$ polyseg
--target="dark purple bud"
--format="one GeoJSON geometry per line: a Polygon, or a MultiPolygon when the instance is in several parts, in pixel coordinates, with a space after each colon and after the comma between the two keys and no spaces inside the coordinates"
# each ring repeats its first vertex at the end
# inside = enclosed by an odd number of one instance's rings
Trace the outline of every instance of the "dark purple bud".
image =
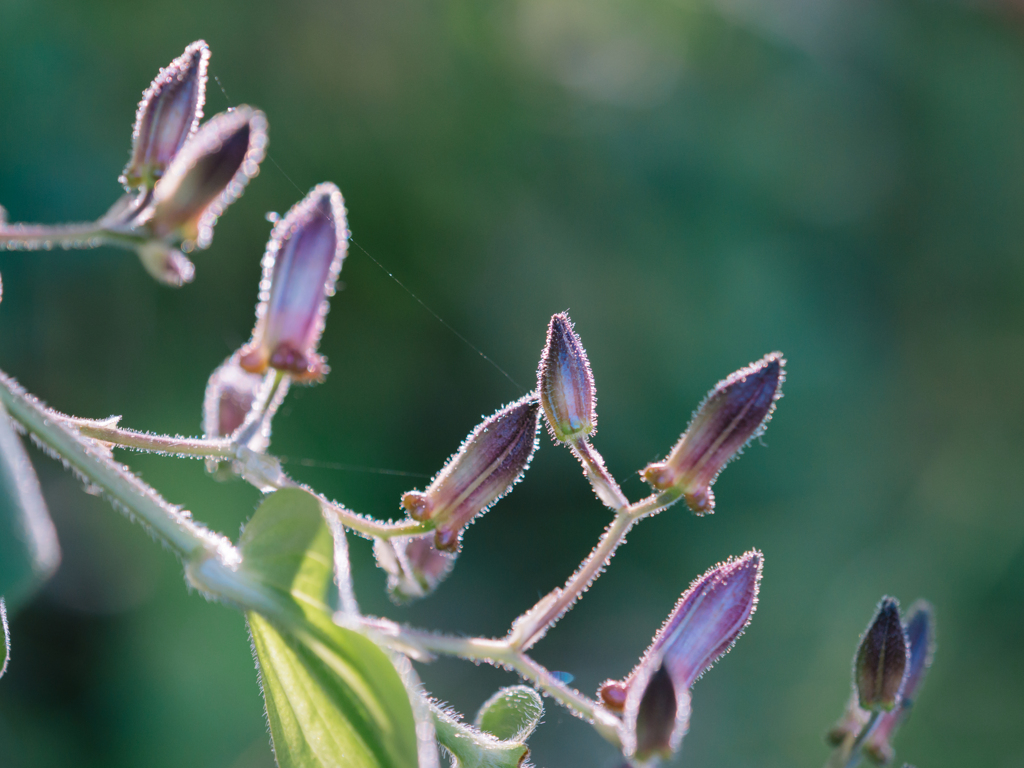
{"type": "Polygon", "coordinates": [[[431,593],[448,574],[454,566],[455,554],[438,550],[431,535],[412,537],[397,537],[387,540],[375,539],[374,550],[378,565],[388,574],[388,590],[394,602],[401,604],[423,597],[431,593]]]}
{"type": "Polygon", "coordinates": [[[899,706],[892,711],[883,713],[865,743],[864,750],[872,761],[882,766],[892,761],[895,753],[891,743],[892,737],[908,716],[926,673],[931,664],[934,652],[935,634],[933,611],[931,605],[921,599],[912,606],[904,625],[909,645],[909,661],[899,706]]]}
{"type": "Polygon", "coordinates": [[[264,373],[268,367],[287,373],[300,382],[311,383],[322,380],[328,370],[325,359],[316,353],[337,278],[347,251],[348,232],[345,206],[341,193],[333,183],[318,184],[275,225],[263,259],[263,278],[253,338],[242,350],[241,365],[253,373],[264,373]]]}
{"type": "Polygon", "coordinates": [[[899,703],[909,656],[907,637],[900,620],[898,600],[884,596],[873,619],[863,636],[855,658],[854,681],[861,708],[871,711],[891,710],[899,703]]]}
{"type": "Polygon", "coordinates": [[[208,380],[203,406],[203,427],[207,438],[223,438],[231,436],[245,421],[256,401],[263,382],[262,376],[245,371],[238,363],[239,354],[236,352],[214,371],[208,380]]]}
{"type": "Polygon", "coordinates": [[[696,411],[688,427],[665,461],[649,465],[641,473],[645,480],[658,490],[676,489],[681,493],[691,510],[700,515],[714,511],[714,497],[711,487],[726,464],[737,456],[752,438],[762,433],[774,410],[776,401],[781,397],[785,361],[780,352],[775,352],[737,371],[716,385],[696,411]]]}
{"type": "Polygon", "coordinates": [[[257,174],[267,146],[267,124],[263,113],[244,105],[217,115],[201,126],[194,136],[181,148],[154,189],[154,201],[150,218],[144,222],[156,238],[183,242],[183,249],[207,248],[212,239],[214,225],[227,206],[241,195],[247,182],[257,174]]]}
{"type": "Polygon", "coordinates": [[[629,691],[624,708],[623,751],[633,765],[654,765],[662,759],[669,758],[677,751],[688,728],[690,712],[690,696],[687,689],[678,685],[664,665],[659,665],[643,671],[629,691]]]}
{"type": "Polygon", "coordinates": [[[455,551],[458,547],[462,529],[509,491],[524,473],[537,446],[536,436],[539,426],[539,403],[535,393],[531,393],[496,412],[475,428],[424,492],[412,491],[403,496],[402,505],[414,519],[435,521],[435,545],[443,551],[455,551]]]}
{"type": "Polygon", "coordinates": [[[658,633],[639,667],[643,667],[647,659],[661,658],[672,676],[682,688],[688,688],[720,658],[730,650],[749,623],[756,608],[764,557],[758,550],[751,550],[739,558],[731,559],[712,568],[694,582],[682,596],[658,633]]]}
{"type": "Polygon", "coordinates": [[[594,380],[586,353],[567,313],[558,313],[551,318],[538,372],[538,390],[543,410],[552,438],[558,442],[574,441],[589,435],[596,430],[596,404],[594,380]]]}
{"type": "Polygon", "coordinates": [[[142,264],[148,273],[160,282],[175,287],[191,282],[194,276],[194,265],[178,248],[157,240],[147,240],[137,247],[136,251],[142,264]]]}
{"type": "Polygon", "coordinates": [[[186,141],[194,134],[202,117],[209,56],[209,47],[200,39],[188,46],[182,55],[163,68],[143,95],[137,110],[133,134],[132,156],[122,175],[121,182],[128,188],[147,187],[151,188],[162,175],[186,141]]]}
{"type": "Polygon", "coordinates": [[[599,688],[599,697],[608,709],[624,712],[626,756],[640,763],[675,752],[686,729],[689,713],[689,687],[732,647],[747,625],[756,607],[763,562],[761,553],[752,549],[739,558],[720,563],[695,580],[681,598],[632,673],[623,681],[608,680],[599,688]]]}

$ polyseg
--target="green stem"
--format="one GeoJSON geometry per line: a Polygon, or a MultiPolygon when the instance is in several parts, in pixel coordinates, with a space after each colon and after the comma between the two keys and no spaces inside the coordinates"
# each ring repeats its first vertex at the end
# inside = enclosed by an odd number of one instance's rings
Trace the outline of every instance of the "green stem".
{"type": "MultiPolygon", "coordinates": [[[[618,718],[597,702],[567,685],[536,661],[504,640],[458,637],[399,627],[394,634],[394,640],[435,653],[458,657],[477,662],[481,661],[513,670],[564,706],[575,715],[591,723],[602,736],[619,747],[621,723],[618,718]]],[[[389,638],[384,635],[383,641],[388,642],[389,638]]]]}
{"type": "Polygon", "coordinates": [[[603,503],[614,511],[618,512],[629,506],[629,501],[605,465],[603,458],[587,440],[584,438],[577,441],[568,442],[568,445],[584,467],[585,472],[598,497],[603,503]]]}
{"type": "Polygon", "coordinates": [[[235,452],[229,440],[214,440],[198,438],[186,438],[139,432],[99,421],[67,416],[63,419],[75,427],[80,435],[120,446],[162,454],[200,458],[234,458],[235,452]]]}
{"type": "Polygon", "coordinates": [[[63,462],[88,483],[101,489],[119,506],[137,518],[182,559],[186,561],[202,553],[214,554],[226,562],[236,562],[240,557],[228,539],[195,522],[188,512],[168,503],[156,490],[144,482],[122,465],[114,461],[101,446],[82,439],[75,427],[67,423],[62,415],[51,411],[30,395],[12,379],[0,372],[0,397],[9,414],[29,431],[42,448],[63,462]]]}
{"type": "Polygon", "coordinates": [[[547,632],[575,603],[602,573],[634,524],[643,518],[659,512],[674,502],[679,497],[668,493],[660,493],[619,510],[594,549],[562,588],[552,591],[515,620],[507,639],[513,647],[524,650],[531,647],[542,638],[547,632]]]}

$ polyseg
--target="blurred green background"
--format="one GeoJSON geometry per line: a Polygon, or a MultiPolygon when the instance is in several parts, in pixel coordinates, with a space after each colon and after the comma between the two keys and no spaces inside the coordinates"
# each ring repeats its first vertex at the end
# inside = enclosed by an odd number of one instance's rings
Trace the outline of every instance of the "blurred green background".
{"type": "MultiPolygon", "coordinates": [[[[523,386],[531,387],[549,315],[569,308],[591,358],[599,391],[600,449],[632,499],[644,493],[635,471],[668,450],[706,390],[731,371],[776,348],[790,360],[784,398],[765,438],[719,478],[717,514],[700,520],[677,507],[639,526],[608,572],[535,653],[590,694],[602,679],[627,673],[688,581],[719,560],[758,546],[767,558],[759,612],[732,654],[694,688],[694,714],[679,766],[821,766],[828,754],[821,737],[846,703],[856,640],[882,594],[932,600],[939,620],[939,652],[913,718],[896,739],[898,765],[1024,767],[1024,467],[1024,34],[1018,9],[915,0],[510,0],[506,2],[103,2],[0,0],[0,199],[14,222],[93,219],[116,197],[138,97],[158,70],[200,36],[212,46],[208,115],[242,102],[267,111],[273,158],[218,224],[212,248],[196,255],[197,281],[178,291],[155,285],[132,255],[117,250],[1,254],[0,366],[54,407],[83,417],[122,414],[127,427],[197,435],[206,376],[249,336],[269,210],[283,212],[317,181],[334,180],[345,194],[355,241],[523,386]]],[[[65,553],[60,572],[29,608],[14,617],[12,670],[0,684],[0,762],[6,768],[62,766],[264,768],[272,763],[242,616],[187,592],[175,559],[37,451],[33,452],[65,553]]],[[[399,494],[424,480],[300,465],[298,458],[432,475],[480,418],[522,391],[432,317],[356,246],[350,250],[322,344],[333,369],[325,385],[293,391],[276,423],[273,447],[295,476],[363,512],[397,516],[399,494]]],[[[388,603],[366,541],[353,542],[358,595],[366,611],[459,633],[502,634],[514,616],[569,575],[609,521],[570,456],[545,438],[525,482],[469,531],[455,572],[432,599],[401,610],[388,603]]],[[[258,502],[255,490],[206,478],[201,462],[126,455],[126,462],[212,527],[234,535],[258,502]]],[[[552,703],[532,744],[538,766],[616,768],[616,753],[586,726],[552,703]]],[[[429,690],[469,714],[511,674],[453,660],[420,668],[429,690]]]]}

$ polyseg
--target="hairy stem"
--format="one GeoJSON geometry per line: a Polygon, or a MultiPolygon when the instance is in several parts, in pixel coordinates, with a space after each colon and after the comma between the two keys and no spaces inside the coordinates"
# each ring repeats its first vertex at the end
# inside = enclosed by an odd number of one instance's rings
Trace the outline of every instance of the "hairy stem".
{"type": "Polygon", "coordinates": [[[5,374],[0,373],[0,397],[9,414],[26,429],[43,449],[63,462],[88,483],[101,489],[113,502],[138,519],[184,561],[203,553],[214,554],[227,562],[238,561],[238,553],[228,539],[195,522],[187,511],[169,503],[154,489],[113,459],[101,446],[84,439],[62,415],[49,410],[5,374]]]}
{"type": "Polygon", "coordinates": [[[155,453],[198,458],[210,457],[215,458],[234,458],[235,452],[229,440],[221,439],[186,438],[139,432],[100,421],[64,416],[64,420],[75,427],[80,435],[116,445],[155,453]]]}
{"type": "Polygon", "coordinates": [[[591,483],[599,499],[607,506],[617,513],[629,505],[629,501],[605,465],[603,458],[587,440],[584,438],[567,444],[583,466],[588,479],[591,483]]]}
{"type": "Polygon", "coordinates": [[[531,647],[542,638],[553,625],[566,613],[601,574],[633,525],[643,518],[659,512],[674,502],[679,496],[669,492],[652,495],[648,498],[619,510],[594,549],[562,587],[551,592],[515,620],[507,639],[512,646],[524,650],[531,647]]]}
{"type": "MultiPolygon", "coordinates": [[[[552,697],[575,715],[591,723],[601,735],[616,746],[620,746],[620,720],[596,701],[570,687],[525,653],[513,647],[505,640],[478,638],[464,638],[399,627],[392,639],[430,652],[484,662],[514,670],[540,690],[552,697]]],[[[388,642],[390,638],[383,636],[383,641],[388,642]]]]}

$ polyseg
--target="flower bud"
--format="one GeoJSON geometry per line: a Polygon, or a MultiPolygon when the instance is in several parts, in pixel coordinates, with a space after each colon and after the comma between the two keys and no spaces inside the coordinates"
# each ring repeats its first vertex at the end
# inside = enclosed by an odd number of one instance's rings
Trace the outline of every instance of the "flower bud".
{"type": "Polygon", "coordinates": [[[688,427],[665,461],[651,464],[641,472],[644,479],[658,490],[677,489],[683,496],[689,508],[700,516],[714,510],[714,497],[711,487],[726,464],[741,453],[745,445],[754,437],[762,433],[781,395],[785,361],[779,352],[775,352],[735,372],[715,386],[696,411],[688,427]]]}
{"type": "Polygon", "coordinates": [[[201,126],[179,151],[154,189],[152,213],[146,224],[155,237],[183,241],[185,251],[194,247],[205,248],[211,243],[214,224],[227,206],[241,195],[247,182],[257,174],[267,146],[267,124],[263,113],[244,105],[217,115],[201,126]]]}
{"type": "Polygon", "coordinates": [[[909,658],[900,705],[892,711],[883,713],[865,743],[864,749],[869,758],[877,764],[884,765],[892,761],[895,753],[890,741],[896,731],[908,717],[933,656],[935,632],[932,608],[926,601],[918,601],[911,608],[904,626],[909,645],[909,658]]]}
{"type": "Polygon", "coordinates": [[[586,353],[567,313],[558,313],[551,318],[538,372],[538,393],[551,436],[557,442],[573,441],[587,436],[596,430],[596,408],[594,380],[586,353]]]}
{"type": "Polygon", "coordinates": [[[203,429],[207,438],[229,438],[245,421],[257,399],[263,380],[262,376],[250,373],[241,368],[238,363],[239,354],[236,352],[221,364],[209,378],[203,405],[203,429]]]}
{"type": "Polygon", "coordinates": [[[890,597],[883,597],[874,618],[863,636],[855,658],[854,673],[854,683],[861,707],[868,711],[891,710],[899,703],[904,681],[909,653],[907,637],[900,620],[898,601],[890,597]]]}
{"type": "Polygon", "coordinates": [[[479,425],[467,437],[457,453],[452,456],[424,492],[412,491],[403,495],[402,505],[414,519],[435,522],[435,543],[439,550],[453,551],[458,548],[462,529],[506,494],[523,475],[537,446],[536,436],[539,426],[539,403],[535,393],[531,393],[496,412],[479,425]]]}
{"type": "Polygon", "coordinates": [[[378,564],[388,575],[388,591],[393,601],[399,604],[421,598],[431,593],[447,576],[454,566],[455,554],[438,550],[431,535],[411,537],[396,537],[388,540],[374,539],[374,553],[378,564]]]}
{"type": "Polygon", "coordinates": [[[122,182],[127,188],[152,187],[162,175],[183,145],[195,132],[203,113],[208,62],[210,53],[205,41],[199,40],[188,46],[183,54],[162,69],[144,93],[137,110],[133,133],[133,145],[132,156],[121,177],[122,182]]]}
{"type": "Polygon", "coordinates": [[[757,606],[763,558],[758,550],[752,550],[741,557],[718,564],[692,583],[680,599],[633,672],[623,681],[609,680],[600,687],[599,696],[609,710],[624,712],[627,722],[647,711],[645,741],[637,730],[636,744],[647,743],[650,754],[675,750],[685,728],[685,721],[680,720],[684,699],[687,718],[689,714],[689,696],[687,691],[696,679],[706,672],[731,648],[750,621],[757,606]],[[670,726],[669,689],[672,689],[678,711],[670,726]],[[659,676],[669,679],[670,685],[658,680],[659,676]]]}
{"type": "Polygon", "coordinates": [[[688,729],[690,713],[690,692],[674,679],[665,665],[659,664],[643,671],[637,678],[627,697],[624,714],[623,750],[633,765],[654,765],[662,759],[670,758],[679,748],[682,739],[688,729]]]}
{"type": "Polygon", "coordinates": [[[147,240],[138,246],[136,250],[142,264],[148,273],[158,281],[167,285],[178,287],[184,284],[191,282],[194,276],[194,265],[179,249],[158,240],[147,240]]]}
{"type": "Polygon", "coordinates": [[[287,373],[299,381],[309,383],[320,381],[328,371],[324,358],[316,353],[335,283],[347,251],[348,228],[343,198],[333,183],[323,183],[315,187],[274,226],[263,260],[263,278],[253,338],[242,350],[241,365],[248,371],[262,373],[269,367],[287,373]]]}

